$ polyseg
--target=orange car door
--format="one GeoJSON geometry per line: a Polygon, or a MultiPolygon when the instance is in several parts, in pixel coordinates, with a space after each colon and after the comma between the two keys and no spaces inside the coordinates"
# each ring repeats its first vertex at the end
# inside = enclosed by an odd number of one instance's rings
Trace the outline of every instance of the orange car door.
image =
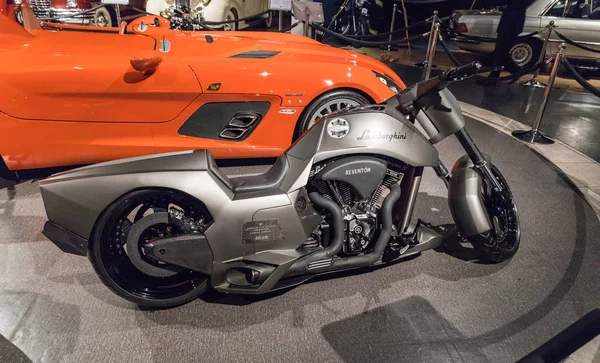
{"type": "Polygon", "coordinates": [[[173,120],[202,92],[197,78],[188,65],[179,58],[153,49],[160,46],[153,37],[127,34],[70,31],[39,31],[28,44],[18,49],[3,54],[4,66],[0,68],[0,94],[0,110],[13,118],[39,120],[127,123],[158,123],[173,120]],[[142,72],[134,69],[130,61],[132,57],[138,57],[144,54],[158,54],[163,59],[154,72],[142,72]]]}

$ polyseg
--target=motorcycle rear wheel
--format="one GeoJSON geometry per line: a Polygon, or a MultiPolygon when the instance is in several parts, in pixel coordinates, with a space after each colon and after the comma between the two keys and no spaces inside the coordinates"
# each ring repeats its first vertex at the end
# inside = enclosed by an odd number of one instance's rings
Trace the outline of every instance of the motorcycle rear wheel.
{"type": "Polygon", "coordinates": [[[503,190],[499,193],[494,191],[492,187],[484,180],[482,187],[484,204],[492,223],[492,228],[490,231],[477,235],[468,238],[474,248],[485,262],[498,263],[511,259],[516,253],[520,245],[520,227],[517,209],[509,186],[505,179],[496,166],[491,165],[492,172],[502,186],[503,190]]]}
{"type": "MultiPolygon", "coordinates": [[[[143,190],[130,193],[122,197],[109,206],[99,219],[90,242],[88,256],[96,272],[104,284],[117,295],[139,305],[155,308],[169,308],[187,303],[197,298],[206,291],[208,280],[206,276],[198,272],[182,269],[162,277],[148,275],[136,267],[127,251],[127,236],[132,227],[145,216],[153,213],[166,212],[170,206],[174,205],[185,211],[186,217],[198,219],[205,213],[203,206],[197,206],[190,198],[171,191],[153,190],[143,190]]],[[[140,251],[145,239],[161,238],[160,234],[177,234],[176,227],[167,225],[155,225],[144,231],[144,238],[140,237],[140,251]]],[[[141,254],[144,261],[136,263],[147,263],[156,268],[168,267],[141,254]]]]}

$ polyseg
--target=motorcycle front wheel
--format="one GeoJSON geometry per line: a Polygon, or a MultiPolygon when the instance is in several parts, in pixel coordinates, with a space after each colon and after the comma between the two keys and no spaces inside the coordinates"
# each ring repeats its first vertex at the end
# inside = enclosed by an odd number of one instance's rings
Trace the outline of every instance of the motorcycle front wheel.
{"type": "Polygon", "coordinates": [[[484,204],[493,227],[490,231],[470,237],[469,240],[475,249],[484,260],[493,263],[499,263],[507,260],[513,257],[518,250],[520,243],[520,227],[517,209],[509,186],[502,174],[494,165],[491,165],[492,172],[502,187],[502,191],[496,192],[490,184],[484,179],[482,186],[482,192],[484,204]]]}
{"type": "Polygon", "coordinates": [[[144,190],[130,193],[120,198],[105,210],[99,219],[90,242],[88,256],[96,272],[104,284],[117,295],[139,305],[155,308],[168,308],[184,304],[197,298],[207,290],[207,276],[200,273],[160,262],[144,254],[143,245],[159,238],[174,236],[182,233],[177,225],[169,224],[168,213],[169,208],[174,207],[184,211],[185,217],[199,220],[206,217],[207,211],[190,198],[171,191],[157,190],[144,190]],[[128,240],[129,234],[135,232],[132,237],[136,241],[128,240]]]}

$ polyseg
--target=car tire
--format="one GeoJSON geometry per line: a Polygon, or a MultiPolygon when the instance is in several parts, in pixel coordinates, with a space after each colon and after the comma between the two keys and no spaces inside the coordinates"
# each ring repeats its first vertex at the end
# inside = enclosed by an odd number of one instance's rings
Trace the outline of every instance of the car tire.
{"type": "Polygon", "coordinates": [[[528,68],[536,64],[539,60],[543,45],[541,41],[532,37],[518,42],[509,50],[509,64],[513,71],[517,71],[528,68]]]}
{"type": "Polygon", "coordinates": [[[23,15],[21,7],[23,5],[19,5],[15,10],[15,20],[16,20],[18,24],[23,25],[23,15]]]}
{"type": "MultiPolygon", "coordinates": [[[[228,21],[235,20],[239,19],[238,14],[235,8],[230,8],[225,14],[225,20],[228,21]]],[[[234,23],[225,24],[222,30],[227,31],[235,31],[239,30],[239,23],[234,22],[234,23]]]]}
{"type": "Polygon", "coordinates": [[[111,27],[116,26],[116,14],[114,9],[105,6],[98,9],[94,12],[93,21],[93,25],[100,27],[111,27]]]}
{"type": "Polygon", "coordinates": [[[10,170],[6,165],[1,155],[0,157],[0,180],[4,179],[5,180],[16,180],[16,176],[15,173],[10,170]]]}
{"type": "Polygon", "coordinates": [[[273,20],[274,14],[273,16],[273,11],[269,11],[267,14],[267,17],[265,17],[263,22],[261,23],[263,28],[265,29],[269,29],[272,25],[273,24],[273,20]]]}
{"type": "Polygon", "coordinates": [[[355,91],[347,90],[335,90],[325,93],[318,97],[309,104],[302,113],[297,123],[293,139],[294,141],[298,138],[307,130],[314,125],[319,118],[324,116],[328,113],[333,112],[345,107],[352,106],[364,105],[372,103],[367,97],[355,91]]]}

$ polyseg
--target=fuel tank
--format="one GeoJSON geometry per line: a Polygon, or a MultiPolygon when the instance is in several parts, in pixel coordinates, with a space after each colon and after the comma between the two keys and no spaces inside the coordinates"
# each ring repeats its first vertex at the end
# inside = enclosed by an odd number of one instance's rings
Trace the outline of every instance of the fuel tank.
{"type": "Polygon", "coordinates": [[[415,167],[432,167],[437,166],[439,157],[438,152],[413,124],[394,108],[387,105],[373,105],[338,111],[321,119],[318,123],[309,130],[288,150],[286,155],[306,161],[314,156],[313,163],[343,155],[354,154],[380,154],[398,160],[415,167]]]}

